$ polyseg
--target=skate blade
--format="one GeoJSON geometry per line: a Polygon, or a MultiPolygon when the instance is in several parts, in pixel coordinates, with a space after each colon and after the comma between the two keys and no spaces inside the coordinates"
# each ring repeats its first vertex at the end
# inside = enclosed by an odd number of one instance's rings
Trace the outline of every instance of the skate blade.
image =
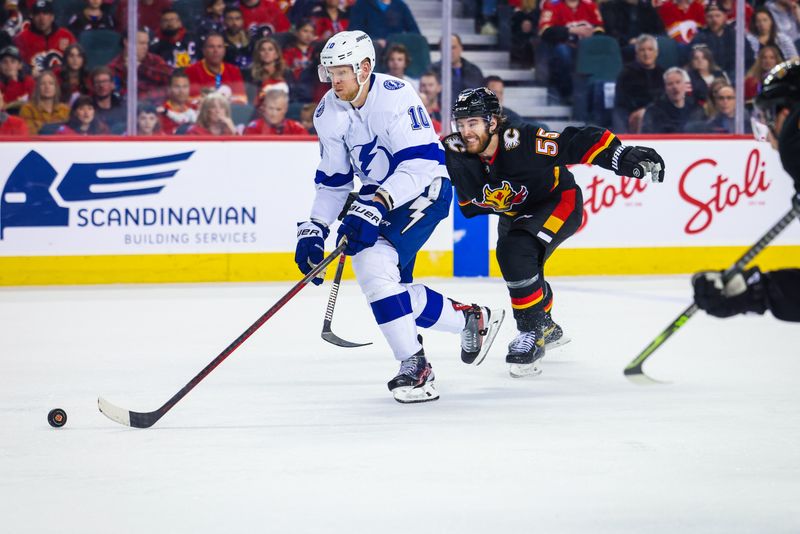
{"type": "Polygon", "coordinates": [[[395,400],[400,403],[407,404],[434,401],[438,399],[439,395],[432,383],[426,382],[424,385],[415,387],[408,386],[395,388],[392,392],[395,400]]]}
{"type": "Polygon", "coordinates": [[[505,310],[500,309],[498,310],[490,310],[491,318],[487,327],[487,334],[481,346],[480,351],[471,365],[477,366],[481,364],[487,355],[491,347],[503,321],[505,316],[505,310]]]}
{"type": "Polygon", "coordinates": [[[549,343],[545,343],[545,350],[548,351],[562,346],[570,342],[571,338],[563,336],[555,341],[549,343]]]}
{"type": "Polygon", "coordinates": [[[540,375],[542,372],[541,366],[540,368],[537,361],[529,364],[509,364],[509,373],[512,378],[520,378],[540,375]]]}

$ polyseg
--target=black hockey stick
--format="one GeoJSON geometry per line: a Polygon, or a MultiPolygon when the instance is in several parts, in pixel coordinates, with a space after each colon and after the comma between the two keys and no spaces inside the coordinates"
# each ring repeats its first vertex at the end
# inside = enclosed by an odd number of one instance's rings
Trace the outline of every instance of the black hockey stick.
{"type": "Polygon", "coordinates": [[[101,412],[112,420],[124,425],[139,428],[149,428],[162,417],[243,343],[314,278],[318,276],[344,249],[347,244],[343,242],[317,265],[300,281],[296,284],[280,299],[193,378],[179,391],[162,406],[153,412],[134,412],[115,406],[101,397],[98,398],[98,407],[101,412]]]}
{"type": "Polygon", "coordinates": [[[346,260],[346,255],[342,254],[340,258],[332,285],[326,310],[321,336],[323,340],[335,345],[348,348],[366,346],[371,345],[371,342],[365,343],[357,343],[348,341],[341,338],[332,332],[331,327],[332,319],[345,264],[346,260]]]}
{"type": "MultiPolygon", "coordinates": [[[[633,382],[639,384],[651,384],[660,382],[647,376],[642,369],[644,363],[659,347],[691,318],[700,308],[694,303],[687,308],[639,354],[636,358],[631,361],[624,370],[624,375],[633,382]]],[[[737,274],[743,271],[750,262],[779,234],[800,214],[800,206],[794,207],[759,239],[750,249],[722,274],[723,285],[737,274]]]]}

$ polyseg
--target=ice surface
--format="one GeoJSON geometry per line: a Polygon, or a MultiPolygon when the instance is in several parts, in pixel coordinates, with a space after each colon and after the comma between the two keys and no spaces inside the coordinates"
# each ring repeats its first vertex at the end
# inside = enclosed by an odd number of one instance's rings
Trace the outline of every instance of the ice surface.
{"type": "MultiPolygon", "coordinates": [[[[547,355],[540,377],[516,380],[507,377],[503,352],[515,329],[508,317],[490,354],[479,368],[460,363],[457,335],[425,332],[425,347],[435,369],[441,400],[421,405],[399,405],[384,386],[398,369],[355,284],[343,284],[332,327],[337,334],[352,341],[376,341],[367,348],[343,349],[324,343],[319,336],[329,286],[306,288],[150,430],[129,429],[107,419],[95,408],[98,394],[129,409],[149,412],[162,404],[287,291],[289,284],[207,285],[0,289],[0,531],[11,533],[217,533],[221,532],[328,533],[527,533],[531,532],[800,533],[800,326],[754,315],[719,321],[699,313],[649,360],[645,370],[670,385],[645,387],[631,385],[622,375],[623,367],[690,302],[688,277],[551,279],[556,295],[555,316],[573,341],[547,355]],[[50,429],[45,416],[52,407],[64,407],[70,419],[63,429],[50,429]]],[[[502,280],[429,280],[429,285],[455,298],[509,308],[502,280]]]]}

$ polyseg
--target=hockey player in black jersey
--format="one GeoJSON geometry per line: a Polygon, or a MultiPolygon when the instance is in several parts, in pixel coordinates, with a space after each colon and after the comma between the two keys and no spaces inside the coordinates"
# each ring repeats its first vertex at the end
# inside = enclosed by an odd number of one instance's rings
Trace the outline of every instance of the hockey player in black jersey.
{"type": "MultiPolygon", "coordinates": [[[[721,272],[699,272],[693,278],[696,305],[711,315],[723,318],[747,312],[762,314],[769,309],[777,319],[800,322],[800,269],[785,269],[762,273],[757,266],[733,277],[727,284],[723,284],[721,272]]],[[[772,147],[778,150],[783,167],[794,180],[795,195],[792,199],[796,211],[800,211],[800,60],[796,59],[777,65],[766,77],[755,100],[756,111],[755,116],[763,128],[754,127],[754,132],[759,138],[759,130],[764,130],[772,147]]]]}
{"type": "Polygon", "coordinates": [[[544,279],[544,264],[555,249],[579,228],[583,213],[582,193],[566,165],[579,163],[596,165],[612,170],[617,174],[641,179],[649,175],[653,181],[662,182],[664,177],[664,162],[656,151],[648,147],[624,146],[611,131],[596,127],[567,128],[561,133],[548,131],[526,124],[507,124],[496,94],[485,88],[462,90],[451,110],[457,132],[444,139],[447,169],[456,188],[460,209],[466,217],[499,214],[497,259],[508,288],[519,334],[511,342],[506,360],[514,377],[541,373],[536,362],[544,355],[545,350],[566,342],[562,329],[551,318],[553,295],[551,287],[544,279]]]}

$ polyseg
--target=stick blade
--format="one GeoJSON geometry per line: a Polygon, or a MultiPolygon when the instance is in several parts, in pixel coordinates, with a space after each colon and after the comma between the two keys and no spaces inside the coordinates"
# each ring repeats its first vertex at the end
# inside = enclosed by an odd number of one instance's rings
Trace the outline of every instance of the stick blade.
{"type": "Polygon", "coordinates": [[[130,412],[111,403],[102,397],[98,397],[98,408],[101,413],[113,421],[128,427],[131,427],[130,412]]]}
{"type": "Polygon", "coordinates": [[[336,335],[331,331],[322,330],[324,331],[321,334],[322,339],[334,345],[347,348],[361,347],[371,345],[373,342],[361,343],[356,343],[345,340],[341,338],[336,335]]]}
{"type": "Polygon", "coordinates": [[[640,366],[633,368],[624,370],[624,375],[630,382],[641,386],[664,385],[670,383],[667,382],[656,380],[646,375],[640,366]]]}

